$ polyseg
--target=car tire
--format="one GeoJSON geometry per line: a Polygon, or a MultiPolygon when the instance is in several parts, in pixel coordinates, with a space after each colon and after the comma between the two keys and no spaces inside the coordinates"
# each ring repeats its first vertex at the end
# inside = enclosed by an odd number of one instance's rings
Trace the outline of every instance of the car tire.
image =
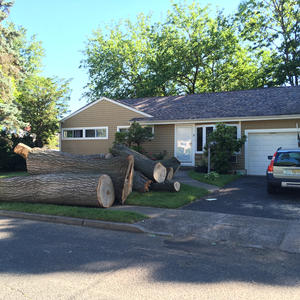
{"type": "Polygon", "coordinates": [[[276,189],[274,185],[268,183],[267,186],[267,192],[270,194],[274,194],[276,191],[276,189]]]}

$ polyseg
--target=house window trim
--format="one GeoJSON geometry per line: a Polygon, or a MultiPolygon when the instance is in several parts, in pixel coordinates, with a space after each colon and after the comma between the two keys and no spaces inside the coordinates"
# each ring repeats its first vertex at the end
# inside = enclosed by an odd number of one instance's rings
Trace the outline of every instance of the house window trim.
{"type": "Polygon", "coordinates": [[[102,126],[100,127],[83,127],[65,128],[61,128],[61,134],[62,140],[107,140],[108,138],[108,126],[102,126]],[[94,130],[101,129],[105,129],[106,131],[106,136],[104,137],[86,137],[86,130],[90,130],[91,129],[96,129],[94,130]],[[64,137],[63,132],[66,130],[82,130],[83,132],[83,137],[79,138],[72,138],[64,137]]]}
{"type": "MultiPolygon", "coordinates": [[[[152,132],[153,136],[151,139],[155,138],[154,137],[154,125],[144,125],[142,126],[143,128],[147,127],[151,127],[152,128],[152,132]]],[[[120,129],[126,128],[127,129],[131,127],[129,126],[117,126],[117,132],[120,132],[120,129]]]]}
{"type": "Polygon", "coordinates": [[[203,128],[202,136],[202,140],[203,148],[204,150],[204,148],[206,144],[206,128],[209,127],[213,127],[213,130],[215,130],[216,126],[216,124],[212,124],[208,125],[197,125],[196,128],[195,136],[196,138],[196,144],[195,142],[196,149],[195,153],[198,154],[203,154],[204,152],[203,150],[201,151],[197,151],[198,146],[197,141],[197,128],[203,128]]]}
{"type": "Polygon", "coordinates": [[[126,126],[117,126],[117,132],[120,132],[120,129],[128,129],[131,127],[128,125],[126,126]]]}
{"type": "MultiPolygon", "coordinates": [[[[196,149],[195,153],[198,154],[203,154],[204,152],[203,150],[201,151],[197,151],[197,146],[198,148],[197,141],[197,128],[203,128],[203,135],[202,139],[203,147],[204,150],[204,148],[206,144],[206,128],[209,127],[213,127],[213,130],[215,130],[217,124],[210,124],[206,125],[199,125],[195,126],[196,128],[195,136],[196,144],[195,142],[196,149]],[[205,131],[204,129],[205,127],[205,131]]],[[[229,123],[231,124],[223,123],[227,126],[233,126],[237,127],[237,137],[238,139],[241,138],[241,124],[236,124],[238,123],[233,124],[229,123]]],[[[238,154],[241,152],[238,152],[234,154],[238,154]]]]}

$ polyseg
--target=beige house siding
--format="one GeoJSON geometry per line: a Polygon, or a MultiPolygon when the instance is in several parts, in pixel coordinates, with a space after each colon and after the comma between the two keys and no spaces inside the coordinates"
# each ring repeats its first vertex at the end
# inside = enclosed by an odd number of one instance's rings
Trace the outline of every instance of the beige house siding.
{"type": "Polygon", "coordinates": [[[67,152],[79,154],[91,154],[104,153],[108,152],[113,143],[115,134],[117,130],[117,126],[130,126],[129,121],[133,118],[139,118],[144,116],[119,105],[103,100],[73,116],[61,123],[61,128],[70,128],[101,127],[108,127],[108,139],[94,140],[61,140],[61,150],[67,152]]]}
{"type": "Polygon", "coordinates": [[[159,154],[160,152],[167,151],[167,157],[171,157],[174,156],[174,125],[155,125],[154,128],[154,139],[142,145],[143,148],[150,154],[159,154]]]}
{"type": "MultiPolygon", "coordinates": [[[[277,129],[292,128],[296,128],[296,124],[298,123],[300,127],[300,119],[285,119],[283,120],[276,120],[254,121],[242,121],[241,124],[241,135],[245,135],[245,130],[262,129],[277,129]]],[[[245,169],[245,151],[244,147],[243,147],[240,154],[238,155],[237,156],[237,164],[234,164],[236,170],[241,170],[245,169]]],[[[203,156],[203,154],[195,154],[195,166],[199,165],[201,160],[203,156]]],[[[236,122],[229,122],[231,123],[235,123],[236,125],[236,122]]],[[[200,125],[202,124],[196,124],[196,126],[200,125]]]]}

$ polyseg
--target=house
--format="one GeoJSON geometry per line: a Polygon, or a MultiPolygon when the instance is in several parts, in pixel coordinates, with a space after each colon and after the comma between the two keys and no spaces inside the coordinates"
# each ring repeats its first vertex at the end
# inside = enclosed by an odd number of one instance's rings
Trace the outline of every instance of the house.
{"type": "Polygon", "coordinates": [[[203,153],[207,135],[215,128],[216,124],[221,122],[235,127],[237,136],[246,135],[247,141],[241,152],[236,154],[236,169],[245,170],[248,175],[264,175],[268,164],[267,156],[273,154],[278,147],[293,148],[298,147],[298,125],[300,125],[300,87],[279,87],[237,91],[162,97],[152,97],[135,99],[115,100],[102,98],[85,106],[61,120],[61,138],[60,145],[62,151],[83,154],[91,154],[107,152],[112,145],[116,131],[126,130],[132,121],[137,121],[144,126],[151,126],[155,138],[143,145],[146,151],[150,153],[158,153],[166,150],[169,156],[176,156],[185,166],[194,166],[199,164],[203,153]]]}

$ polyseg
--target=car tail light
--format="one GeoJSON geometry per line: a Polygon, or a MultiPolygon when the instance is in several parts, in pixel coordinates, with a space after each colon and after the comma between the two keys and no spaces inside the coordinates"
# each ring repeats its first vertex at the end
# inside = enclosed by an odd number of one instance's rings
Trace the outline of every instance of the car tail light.
{"type": "Polygon", "coordinates": [[[274,165],[275,158],[277,154],[277,152],[275,152],[269,165],[267,171],[269,173],[273,173],[274,165]]]}

